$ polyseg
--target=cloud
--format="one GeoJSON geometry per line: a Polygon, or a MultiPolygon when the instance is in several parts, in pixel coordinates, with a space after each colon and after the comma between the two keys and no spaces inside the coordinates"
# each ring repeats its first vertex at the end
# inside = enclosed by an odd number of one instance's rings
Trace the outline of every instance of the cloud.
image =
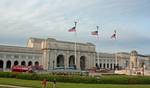
{"type": "Polygon", "coordinates": [[[78,33],[77,40],[80,42],[91,42],[97,45],[98,50],[104,50],[110,52],[121,50],[129,50],[133,48],[139,49],[147,52],[148,50],[144,47],[148,47],[150,35],[149,37],[149,24],[148,18],[150,14],[149,11],[150,3],[149,5],[149,0],[119,0],[121,1],[115,0],[108,0],[110,1],[102,0],[64,0],[66,1],[60,0],[5,0],[1,0],[0,3],[0,38],[1,44],[5,43],[12,44],[25,45],[25,41],[26,41],[28,37],[39,37],[43,38],[52,37],[60,40],[75,41],[74,35],[73,33],[69,33],[66,31],[74,25],[74,20],[78,21],[77,28],[78,33]],[[100,40],[98,43],[94,36],[89,35],[91,31],[96,30],[96,25],[100,25],[100,40]],[[117,48],[112,47],[112,42],[113,43],[110,39],[111,34],[112,34],[115,28],[117,31],[118,41],[116,45],[117,48]],[[24,42],[19,42],[23,40],[24,42]]]}

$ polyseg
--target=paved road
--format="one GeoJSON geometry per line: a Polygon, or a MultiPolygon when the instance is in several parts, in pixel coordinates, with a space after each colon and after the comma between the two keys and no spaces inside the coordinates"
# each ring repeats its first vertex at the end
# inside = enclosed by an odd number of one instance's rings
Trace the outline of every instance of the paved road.
{"type": "Polygon", "coordinates": [[[6,85],[1,85],[0,83],[0,87],[4,87],[17,88],[32,88],[30,87],[24,87],[18,86],[6,85]]]}

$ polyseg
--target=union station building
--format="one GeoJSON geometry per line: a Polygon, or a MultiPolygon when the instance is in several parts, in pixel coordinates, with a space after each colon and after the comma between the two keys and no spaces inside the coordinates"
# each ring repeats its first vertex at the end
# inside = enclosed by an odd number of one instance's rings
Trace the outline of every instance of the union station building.
{"type": "Polygon", "coordinates": [[[3,71],[10,71],[11,67],[16,65],[25,66],[32,66],[39,65],[43,67],[45,71],[46,70],[57,70],[55,69],[62,70],[78,70],[78,71],[90,69],[94,67],[96,67],[99,69],[109,69],[114,70],[116,65],[119,69],[131,68],[136,67],[140,67],[143,65],[146,67],[144,68],[150,70],[150,56],[146,55],[142,55],[137,53],[137,51],[131,51],[131,53],[123,52],[113,53],[115,54],[104,53],[96,52],[95,47],[95,45],[91,43],[79,43],[63,41],[58,40],[51,38],[46,39],[34,38],[29,38],[26,47],[0,45],[0,70],[3,71]]]}
{"type": "Polygon", "coordinates": [[[17,65],[29,66],[33,65],[43,65],[41,66],[45,69],[44,70],[65,69],[69,69],[84,70],[89,69],[95,66],[95,58],[96,54],[95,47],[96,46],[91,43],[76,43],[76,51],[75,48],[75,43],[73,42],[60,41],[52,38],[45,39],[33,38],[29,38],[28,42],[27,43],[27,47],[14,46],[10,46],[0,45],[0,70],[6,71],[11,69],[12,66],[17,65]]]}

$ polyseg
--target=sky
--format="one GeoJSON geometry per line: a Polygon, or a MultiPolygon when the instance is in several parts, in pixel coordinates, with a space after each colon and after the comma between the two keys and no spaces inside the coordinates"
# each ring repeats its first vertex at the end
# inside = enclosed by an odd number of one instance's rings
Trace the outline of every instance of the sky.
{"type": "Polygon", "coordinates": [[[115,53],[116,52],[131,52],[132,50],[136,50],[142,54],[150,54],[150,0],[0,0],[0,45],[9,45],[22,46],[26,46],[29,37],[46,38],[55,38],[58,40],[69,41],[73,42],[75,41],[83,43],[90,42],[96,45],[96,51],[99,52],[115,53]],[[74,33],[67,32],[69,31],[67,30],[74,26],[74,22],[75,20],[77,23],[76,31],[77,29],[77,36],[75,37],[74,33]],[[96,30],[96,26],[99,26],[99,39],[95,36],[91,36],[91,32],[96,30]],[[117,39],[113,40],[110,38],[114,31],[116,30],[117,39]]]}

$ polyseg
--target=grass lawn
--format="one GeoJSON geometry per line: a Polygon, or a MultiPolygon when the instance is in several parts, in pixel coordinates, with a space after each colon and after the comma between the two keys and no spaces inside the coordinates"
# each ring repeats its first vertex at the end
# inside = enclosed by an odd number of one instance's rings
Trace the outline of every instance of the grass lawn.
{"type": "MultiPolygon", "coordinates": [[[[77,83],[79,84],[75,83],[57,83],[57,88],[150,88],[150,85],[124,85],[110,84],[81,84],[77,83]]],[[[12,85],[21,86],[28,87],[37,88],[41,88],[41,81],[29,80],[24,80],[12,78],[0,78],[0,84],[12,85]]],[[[48,82],[47,88],[52,88],[51,85],[51,84],[52,83],[48,82]]]]}

